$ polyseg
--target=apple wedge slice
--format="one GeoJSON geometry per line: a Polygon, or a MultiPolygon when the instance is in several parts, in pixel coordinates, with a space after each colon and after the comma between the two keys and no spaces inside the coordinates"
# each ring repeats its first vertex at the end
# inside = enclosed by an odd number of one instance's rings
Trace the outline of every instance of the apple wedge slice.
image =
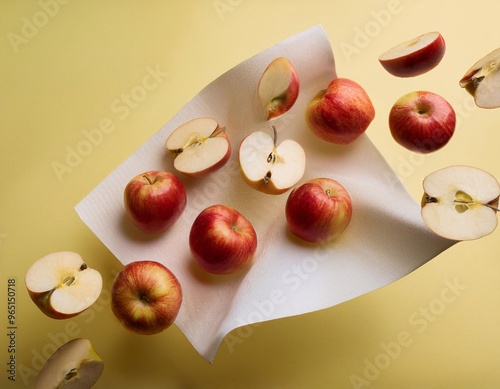
{"type": "Polygon", "coordinates": [[[382,54],[378,58],[381,65],[391,74],[398,77],[414,77],[426,73],[438,65],[444,56],[446,49],[445,41],[442,35],[438,32],[433,31],[419,36],[413,39],[401,43],[382,54]]]}
{"type": "Polygon", "coordinates": [[[175,129],[166,140],[165,146],[171,153],[174,158],[174,168],[178,171],[190,176],[201,176],[221,168],[229,159],[231,152],[231,146],[225,128],[221,128],[216,120],[206,117],[202,117],[193,119],[175,129]]]}
{"type": "Polygon", "coordinates": [[[242,174],[244,179],[250,187],[267,194],[281,194],[287,191],[301,179],[305,171],[306,157],[304,150],[297,142],[289,139],[285,140],[278,145],[276,128],[273,126],[273,136],[262,131],[257,131],[249,135],[242,141],[239,151],[239,160],[242,174]]]}
{"type": "Polygon", "coordinates": [[[80,389],[89,389],[97,382],[103,372],[104,364],[102,360],[94,350],[91,343],[88,339],[81,338],[77,338],[67,342],[54,352],[44,365],[37,377],[35,385],[35,389],[51,389],[55,388],[80,389]]]}
{"type": "Polygon", "coordinates": [[[474,98],[476,105],[481,108],[491,109],[500,107],[500,47],[477,61],[465,74],[460,81],[459,85],[467,90],[474,98]]]}
{"type": "Polygon", "coordinates": [[[421,215],[426,225],[437,234],[448,239],[460,241],[478,239],[487,235],[494,231],[498,223],[497,216],[500,192],[500,184],[491,174],[481,169],[468,166],[454,165],[434,172],[427,176],[423,182],[424,194],[422,200],[421,215]]]}
{"type": "Polygon", "coordinates": [[[28,270],[25,277],[25,283],[30,297],[43,313],[52,318],[59,319],[66,319],[77,315],[92,305],[100,295],[102,288],[102,277],[97,270],[89,268],[84,262],[79,254],[65,251],[48,254],[36,261],[28,270]]]}
{"type": "Polygon", "coordinates": [[[267,120],[275,119],[288,111],[295,103],[298,97],[300,86],[299,78],[294,68],[289,60],[284,57],[278,57],[270,63],[264,71],[259,81],[258,88],[258,94],[262,105],[267,115],[267,120]]]}

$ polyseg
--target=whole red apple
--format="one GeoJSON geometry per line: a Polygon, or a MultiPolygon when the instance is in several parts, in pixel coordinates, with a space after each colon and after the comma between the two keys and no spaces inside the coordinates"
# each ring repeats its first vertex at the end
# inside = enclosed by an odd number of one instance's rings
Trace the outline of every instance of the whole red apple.
{"type": "Polygon", "coordinates": [[[375,117],[375,109],[366,91],[357,82],[344,78],[337,78],[332,81],[325,90],[320,91],[313,99],[308,106],[306,110],[306,120],[309,127],[312,132],[321,139],[331,143],[346,145],[352,142],[365,132],[368,127],[375,117]]]}
{"type": "Polygon", "coordinates": [[[171,271],[159,262],[147,260],[128,263],[114,279],[111,290],[112,297],[111,304],[112,311],[120,322],[129,330],[139,334],[149,335],[158,333],[164,330],[174,323],[182,303],[182,290],[179,281],[171,271]]]}
{"type": "Polygon", "coordinates": [[[185,209],[187,201],[187,197],[185,188],[182,182],[172,173],[163,171],[148,171],[134,177],[126,186],[124,192],[124,204],[127,215],[138,228],[146,232],[155,233],[163,231],[176,222],[185,209]]]}
{"type": "Polygon", "coordinates": [[[352,201],[350,196],[346,189],[338,182],[330,178],[316,178],[305,182],[293,189],[287,200],[285,209],[287,224],[290,231],[298,237],[308,242],[315,243],[321,243],[333,240],[342,234],[350,223],[352,215],[352,201]]]}
{"type": "Polygon", "coordinates": [[[233,208],[226,205],[217,204],[204,209],[193,222],[189,237],[189,243],[192,254],[199,266],[207,272],[214,274],[228,274],[233,273],[243,268],[253,260],[257,246],[257,236],[253,225],[239,212],[233,208]]]}
{"type": "Polygon", "coordinates": [[[389,127],[392,135],[396,142],[409,150],[420,153],[429,153],[438,150],[448,143],[454,132],[456,124],[456,115],[452,106],[441,96],[432,92],[424,91],[417,91],[406,94],[398,99],[394,104],[389,113],[389,127]]]}

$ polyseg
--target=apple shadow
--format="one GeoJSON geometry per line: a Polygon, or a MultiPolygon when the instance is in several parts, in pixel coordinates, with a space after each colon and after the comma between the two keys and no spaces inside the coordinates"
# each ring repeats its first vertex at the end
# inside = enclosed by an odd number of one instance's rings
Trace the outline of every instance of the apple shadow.
{"type": "Polygon", "coordinates": [[[312,250],[318,247],[317,243],[308,242],[298,237],[291,232],[290,229],[285,226],[284,227],[284,233],[286,237],[288,242],[296,246],[304,247],[312,250]]]}
{"type": "Polygon", "coordinates": [[[212,285],[216,284],[219,285],[223,283],[229,284],[241,281],[249,270],[251,266],[251,263],[247,264],[246,266],[239,270],[229,274],[213,274],[206,271],[198,265],[195,260],[191,255],[186,261],[190,275],[198,282],[202,284],[208,285],[212,285]]]}
{"type": "Polygon", "coordinates": [[[160,239],[168,230],[155,233],[150,233],[140,230],[128,217],[124,211],[121,216],[120,223],[120,228],[124,235],[128,238],[132,240],[137,243],[148,243],[160,239]]]}

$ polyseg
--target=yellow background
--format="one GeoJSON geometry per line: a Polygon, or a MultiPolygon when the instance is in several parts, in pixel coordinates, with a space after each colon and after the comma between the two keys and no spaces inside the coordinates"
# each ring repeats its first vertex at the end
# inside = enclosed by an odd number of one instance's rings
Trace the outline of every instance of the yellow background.
{"type": "MultiPolygon", "coordinates": [[[[16,383],[7,380],[8,335],[0,337],[0,388],[34,387],[34,375],[56,344],[73,337],[88,337],[105,362],[105,371],[95,388],[322,388],[487,389],[500,387],[500,287],[499,229],[481,240],[457,244],[408,276],[388,286],[330,309],[240,329],[245,341],[230,347],[223,341],[212,365],[202,359],[176,326],[159,335],[147,337],[126,333],[109,309],[109,286],[121,264],[79,219],[73,207],[110,172],[139,147],[210,81],[244,60],[286,38],[321,23],[331,40],[338,75],[356,80],[365,87],[376,107],[376,118],[367,133],[397,173],[417,202],[422,195],[421,180],[430,172],[452,164],[467,164],[482,168],[499,178],[500,110],[482,110],[475,107],[472,99],[457,83],[474,62],[500,45],[499,5],[497,1],[356,1],[248,0],[130,1],[40,1],[1,1],[0,6],[0,220],[1,296],[6,296],[8,280],[15,278],[17,291],[16,334],[16,383]],[[104,289],[100,300],[84,314],[64,322],[46,318],[30,300],[24,286],[24,272],[39,257],[58,250],[77,251],[104,275],[104,289]],[[387,127],[387,114],[394,101],[404,93],[419,89],[431,90],[445,97],[457,110],[458,124],[454,137],[444,149],[426,156],[412,154],[393,142],[387,127]],[[448,45],[444,59],[435,70],[414,79],[398,79],[384,72],[376,57],[393,45],[434,29],[442,33],[448,45]],[[105,118],[112,118],[116,126],[66,172],[57,174],[53,164],[65,164],[65,157],[105,118]],[[127,110],[116,112],[116,101],[142,83],[149,68],[160,69],[164,77],[127,110]]],[[[7,333],[7,300],[0,301],[0,333],[7,333]]]]}

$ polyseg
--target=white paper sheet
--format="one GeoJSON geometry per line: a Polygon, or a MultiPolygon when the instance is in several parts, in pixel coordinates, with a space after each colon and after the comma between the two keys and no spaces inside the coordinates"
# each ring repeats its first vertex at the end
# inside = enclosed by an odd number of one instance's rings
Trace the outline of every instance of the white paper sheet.
{"type": "Polygon", "coordinates": [[[175,272],[183,287],[184,299],[176,324],[203,357],[212,362],[221,342],[228,333],[243,325],[310,312],[332,306],[356,297],[388,284],[406,275],[451,246],[453,242],[439,238],[426,228],[420,217],[420,206],[412,199],[366,134],[348,146],[336,146],[317,139],[309,131],[304,120],[305,108],[314,95],[336,77],[335,64],[329,40],[321,26],[317,26],[281,42],[238,65],[208,85],[186,105],[152,137],[83,199],[75,208],[83,221],[123,264],[145,259],[157,260],[175,272]],[[265,121],[256,94],[258,81],[265,67],[277,56],[286,56],[295,67],[301,82],[300,98],[289,112],[273,122],[281,140],[293,138],[305,148],[307,160],[305,180],[321,176],[335,178],[347,188],[353,200],[353,215],[351,223],[340,239],[327,246],[304,244],[287,233],[284,211],[287,194],[276,196],[266,195],[249,188],[241,178],[237,156],[238,146],[244,136],[256,130],[271,131],[270,124],[265,121]],[[204,178],[193,179],[177,174],[187,186],[188,205],[180,220],[164,234],[153,238],[139,231],[125,218],[122,199],[124,187],[133,176],[148,170],[162,169],[174,172],[171,157],[163,146],[171,131],[188,120],[201,116],[211,116],[225,126],[233,147],[231,159],[222,169],[204,178]],[[237,209],[253,223],[259,238],[256,260],[246,273],[235,276],[208,276],[198,269],[191,258],[188,243],[189,230],[194,219],[204,208],[215,203],[224,203],[237,209]]]}

